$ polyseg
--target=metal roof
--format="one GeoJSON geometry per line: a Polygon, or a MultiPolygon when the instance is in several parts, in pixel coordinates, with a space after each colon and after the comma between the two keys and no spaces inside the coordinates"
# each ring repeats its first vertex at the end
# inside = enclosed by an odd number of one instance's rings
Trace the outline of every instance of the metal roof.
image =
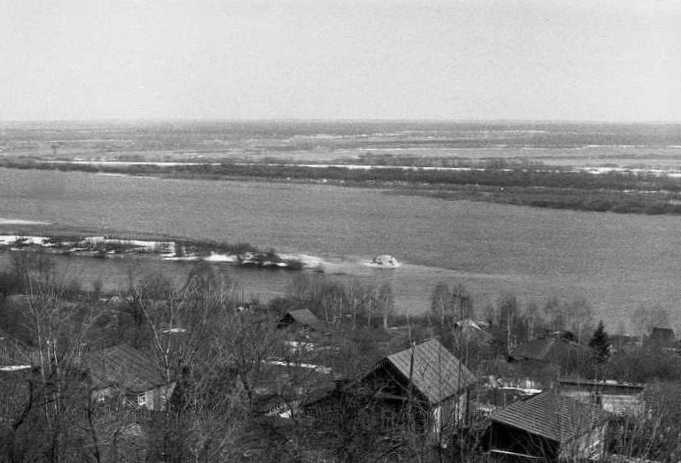
{"type": "Polygon", "coordinates": [[[384,361],[390,362],[404,377],[408,382],[412,370],[411,380],[415,388],[428,399],[431,404],[436,404],[449,397],[465,389],[476,381],[475,375],[443,346],[434,339],[417,345],[413,349],[413,368],[410,368],[412,353],[411,348],[389,355],[384,361]]]}
{"type": "Polygon", "coordinates": [[[528,399],[515,402],[507,407],[494,413],[490,417],[491,421],[504,424],[561,443],[567,442],[589,431],[607,418],[608,414],[596,405],[583,403],[576,400],[548,391],[536,395],[528,399]]]}

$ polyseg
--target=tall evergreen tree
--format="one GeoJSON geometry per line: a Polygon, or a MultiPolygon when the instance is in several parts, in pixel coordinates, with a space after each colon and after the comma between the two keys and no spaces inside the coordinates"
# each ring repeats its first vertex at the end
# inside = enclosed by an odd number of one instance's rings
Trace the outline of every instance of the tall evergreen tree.
{"type": "Polygon", "coordinates": [[[599,323],[589,343],[589,347],[593,348],[596,359],[599,363],[605,362],[608,358],[610,354],[610,344],[609,337],[607,333],[604,328],[603,322],[599,320],[599,323]]]}

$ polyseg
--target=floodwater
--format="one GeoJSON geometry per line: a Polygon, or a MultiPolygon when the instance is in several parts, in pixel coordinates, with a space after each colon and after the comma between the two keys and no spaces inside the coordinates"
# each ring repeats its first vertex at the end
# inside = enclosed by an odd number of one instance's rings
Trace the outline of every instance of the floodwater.
{"type": "MultiPolygon", "coordinates": [[[[327,185],[226,181],[159,179],[99,175],[91,173],[0,169],[0,215],[3,219],[46,221],[69,226],[158,233],[230,242],[248,242],[259,247],[322,257],[327,272],[341,278],[357,277],[371,282],[391,282],[399,310],[418,314],[429,308],[428,296],[439,281],[463,283],[473,294],[476,306],[481,309],[504,293],[513,293],[523,300],[541,303],[548,297],[585,298],[595,307],[596,314],[614,327],[639,305],[661,305],[672,313],[672,320],[679,320],[676,307],[681,269],[681,218],[673,216],[649,216],[555,210],[389,194],[373,189],[349,188],[327,185]],[[387,271],[362,265],[377,254],[393,254],[405,265],[387,271]]],[[[243,269],[222,264],[224,270],[249,293],[269,298],[284,291],[292,279],[293,272],[243,269]]],[[[85,280],[102,277],[107,288],[126,283],[130,264],[119,260],[104,261],[84,258],[65,258],[62,264],[69,273],[85,280]]],[[[188,268],[187,264],[144,260],[140,268],[180,275],[188,268]]],[[[0,266],[9,262],[6,254],[0,258],[0,266]]]]}

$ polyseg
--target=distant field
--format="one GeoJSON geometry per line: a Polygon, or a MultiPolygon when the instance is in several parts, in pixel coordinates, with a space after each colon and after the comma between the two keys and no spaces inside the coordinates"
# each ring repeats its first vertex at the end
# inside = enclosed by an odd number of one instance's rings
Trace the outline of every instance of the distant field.
{"type": "Polygon", "coordinates": [[[0,123],[0,167],[74,170],[115,174],[222,180],[248,179],[307,182],[325,182],[364,187],[397,188],[400,194],[423,195],[446,199],[462,199],[547,208],[646,214],[681,214],[681,124],[616,124],[594,123],[398,121],[204,121],[108,122],[0,123]]]}
{"type": "Polygon", "coordinates": [[[233,161],[237,160],[322,161],[357,159],[368,156],[393,156],[401,158],[490,159],[519,159],[536,161],[549,165],[647,167],[681,169],[681,127],[677,124],[610,124],[600,123],[399,121],[211,121],[199,122],[185,121],[103,122],[0,123],[0,156],[48,159],[99,159],[137,161],[177,161],[200,160],[233,161]]]}

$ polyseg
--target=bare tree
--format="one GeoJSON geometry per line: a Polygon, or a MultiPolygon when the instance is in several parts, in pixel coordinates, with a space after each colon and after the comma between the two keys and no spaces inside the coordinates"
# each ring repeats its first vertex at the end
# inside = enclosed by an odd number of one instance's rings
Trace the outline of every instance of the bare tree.
{"type": "Polygon", "coordinates": [[[388,329],[389,325],[389,317],[393,314],[394,310],[394,299],[391,285],[387,282],[382,284],[378,291],[378,310],[382,317],[382,324],[384,329],[388,329]]]}

